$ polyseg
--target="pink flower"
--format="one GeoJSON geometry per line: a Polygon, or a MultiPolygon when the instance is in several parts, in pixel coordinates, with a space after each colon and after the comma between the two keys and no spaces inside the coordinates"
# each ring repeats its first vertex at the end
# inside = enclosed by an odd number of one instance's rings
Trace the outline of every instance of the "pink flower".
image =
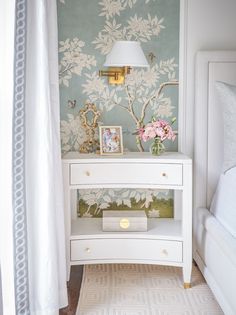
{"type": "Polygon", "coordinates": [[[153,122],[153,124],[154,126],[160,128],[158,127],[162,127],[162,128],[166,126],[167,125],[169,124],[164,120],[160,119],[158,119],[158,120],[153,122]]]}
{"type": "Polygon", "coordinates": [[[166,138],[173,141],[175,140],[176,136],[172,129],[170,125],[168,125],[165,127],[166,137],[166,138]]]}
{"type": "Polygon", "coordinates": [[[142,138],[142,136],[145,130],[144,128],[140,128],[139,130],[138,128],[138,135],[140,138],[141,140],[142,138]]]}
{"type": "Polygon", "coordinates": [[[157,128],[161,127],[161,122],[160,124],[159,120],[153,122],[153,126],[157,128]]]}
{"type": "Polygon", "coordinates": [[[172,129],[171,125],[166,121],[162,119],[158,119],[158,120],[148,123],[146,126],[139,129],[138,130],[138,134],[139,138],[145,142],[151,139],[153,139],[157,137],[160,138],[161,141],[164,141],[166,139],[174,141],[176,137],[175,133],[172,129]]]}
{"type": "Polygon", "coordinates": [[[146,142],[147,140],[155,138],[156,136],[155,128],[152,126],[151,125],[147,126],[144,130],[144,133],[142,135],[142,140],[146,142]]]}
{"type": "Polygon", "coordinates": [[[159,119],[159,121],[162,127],[164,127],[168,125],[169,125],[167,121],[159,119]]]}
{"type": "Polygon", "coordinates": [[[145,142],[151,139],[147,136],[148,135],[143,134],[141,140],[143,140],[145,142]]]}
{"type": "Polygon", "coordinates": [[[159,127],[160,128],[156,128],[156,135],[160,137],[161,139],[165,136],[165,132],[163,128],[159,127]]]}

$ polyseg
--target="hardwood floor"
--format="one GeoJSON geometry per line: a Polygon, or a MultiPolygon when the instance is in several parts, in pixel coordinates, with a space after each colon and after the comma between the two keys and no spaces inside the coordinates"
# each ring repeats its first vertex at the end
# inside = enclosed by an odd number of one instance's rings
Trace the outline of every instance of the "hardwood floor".
{"type": "Polygon", "coordinates": [[[83,271],[83,266],[72,266],[71,269],[70,281],[68,283],[68,300],[69,304],[67,307],[60,310],[59,315],[75,315],[76,310],[78,302],[80,291],[82,279],[83,271]]]}

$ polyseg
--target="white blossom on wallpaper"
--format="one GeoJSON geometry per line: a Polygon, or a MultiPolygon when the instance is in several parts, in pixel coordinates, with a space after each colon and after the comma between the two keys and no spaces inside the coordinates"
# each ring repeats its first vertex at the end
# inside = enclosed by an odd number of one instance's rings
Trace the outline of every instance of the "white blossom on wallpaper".
{"type": "Polygon", "coordinates": [[[120,40],[131,40],[143,42],[151,41],[152,36],[158,36],[161,30],[166,27],[162,24],[165,18],[158,20],[157,16],[154,16],[153,19],[149,13],[147,17],[148,18],[138,17],[136,13],[135,15],[127,20],[127,25],[125,26],[118,24],[114,18],[113,21],[107,20],[105,22],[104,28],[99,32],[97,37],[93,42],[95,45],[95,49],[99,50],[101,54],[105,55],[109,53],[115,41],[120,40]]]}
{"type": "MultiPolygon", "coordinates": [[[[107,20],[108,19],[113,17],[116,15],[120,16],[121,11],[125,10],[127,7],[132,8],[137,2],[137,0],[103,0],[99,2],[99,5],[102,6],[101,13],[98,15],[103,16],[105,16],[107,20]]],[[[145,4],[149,3],[150,0],[145,0],[145,4]]],[[[140,0],[138,1],[142,1],[144,0],[140,0]]],[[[151,1],[155,1],[157,0],[153,0],[151,1]]],[[[60,0],[63,1],[65,0],[60,0]]]]}
{"type": "MultiPolygon", "coordinates": [[[[169,194],[168,190],[163,190],[161,191],[149,189],[102,189],[84,189],[79,191],[79,199],[84,201],[88,206],[86,211],[81,215],[84,217],[89,217],[101,215],[102,210],[109,208],[114,201],[118,207],[121,205],[126,206],[129,208],[132,208],[131,201],[132,198],[137,203],[141,202],[140,209],[147,209],[154,200],[156,198],[161,198],[167,200],[169,199],[169,194]],[[95,207],[96,208],[91,211],[91,207],[95,207]]],[[[160,210],[156,209],[147,210],[150,217],[160,217],[160,210]]]]}
{"type": "Polygon", "coordinates": [[[136,0],[115,0],[117,1],[111,0],[101,0],[103,1],[99,2],[99,5],[102,6],[101,13],[100,12],[99,16],[105,16],[107,20],[108,19],[116,15],[120,16],[121,11],[125,10],[127,6],[130,8],[134,7],[132,6],[138,1],[136,0]]]}
{"type": "Polygon", "coordinates": [[[63,154],[70,151],[79,151],[80,145],[84,142],[87,137],[87,136],[84,129],[81,124],[80,118],[78,114],[72,114],[68,113],[67,116],[67,120],[61,120],[61,146],[62,152],[63,154]]]}
{"type": "Polygon", "coordinates": [[[59,69],[59,77],[60,83],[68,87],[69,85],[69,81],[72,77],[72,73],[76,75],[81,76],[84,69],[90,70],[92,66],[96,66],[96,60],[94,56],[89,55],[82,52],[82,49],[85,45],[85,43],[76,37],[72,39],[67,38],[65,41],[59,41],[59,53],[64,53],[60,60],[59,69]]]}
{"type": "Polygon", "coordinates": [[[83,89],[83,93],[84,93],[88,96],[88,100],[92,102],[95,102],[99,109],[103,112],[107,112],[113,109],[116,105],[120,105],[120,104],[123,98],[118,96],[118,93],[124,89],[120,86],[115,87],[111,89],[110,89],[106,82],[106,79],[102,78],[98,76],[97,72],[94,72],[90,74],[86,74],[86,83],[82,85],[83,89]]]}
{"type": "MultiPolygon", "coordinates": [[[[67,116],[67,120],[61,120],[61,146],[62,154],[64,154],[70,151],[79,151],[80,147],[84,142],[85,141],[89,139],[88,135],[83,127],[81,123],[81,119],[79,113],[68,113],[67,116]]],[[[96,140],[97,139],[99,138],[98,131],[97,129],[94,136],[96,140]]]]}

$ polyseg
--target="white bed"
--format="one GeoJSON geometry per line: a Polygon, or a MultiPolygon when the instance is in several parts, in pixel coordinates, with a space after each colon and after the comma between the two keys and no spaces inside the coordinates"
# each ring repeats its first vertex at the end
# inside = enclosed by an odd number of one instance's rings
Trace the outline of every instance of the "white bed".
{"type": "Polygon", "coordinates": [[[215,85],[215,81],[222,81],[231,84],[236,85],[236,51],[206,51],[197,53],[196,66],[195,125],[194,166],[194,258],[220,305],[223,311],[227,315],[236,315],[236,240],[221,224],[209,210],[213,194],[214,194],[222,167],[223,157],[223,139],[222,125],[222,114],[220,109],[219,98],[215,85]]]}

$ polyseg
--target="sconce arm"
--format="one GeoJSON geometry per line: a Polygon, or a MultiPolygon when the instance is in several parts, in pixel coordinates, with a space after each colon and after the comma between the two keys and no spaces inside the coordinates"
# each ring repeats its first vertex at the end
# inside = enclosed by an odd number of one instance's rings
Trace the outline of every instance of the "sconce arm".
{"type": "Polygon", "coordinates": [[[99,70],[99,76],[105,76],[109,77],[109,83],[112,84],[123,84],[124,82],[125,75],[130,73],[131,68],[129,67],[111,67],[107,70],[99,70]]]}

